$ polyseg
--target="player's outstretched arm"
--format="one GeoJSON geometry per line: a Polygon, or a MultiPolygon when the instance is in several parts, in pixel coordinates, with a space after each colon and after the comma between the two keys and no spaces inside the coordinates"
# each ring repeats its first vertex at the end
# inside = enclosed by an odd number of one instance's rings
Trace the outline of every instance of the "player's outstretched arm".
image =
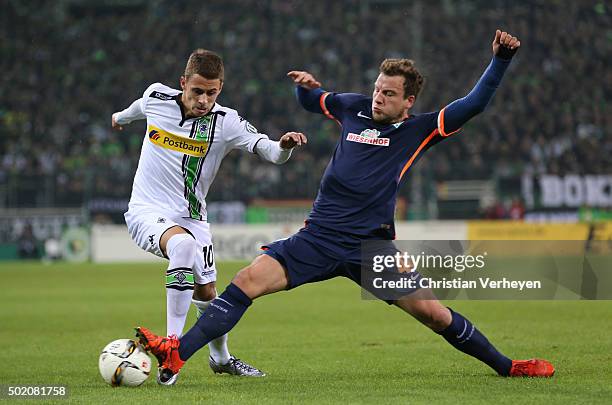
{"type": "Polygon", "coordinates": [[[136,120],[145,119],[146,116],[143,110],[142,103],[142,98],[141,98],[134,101],[129,107],[122,111],[112,114],[111,121],[112,128],[120,131],[123,129],[123,125],[128,124],[136,120]]]}
{"type": "Polygon", "coordinates": [[[281,164],[286,162],[290,157],[294,147],[308,143],[305,135],[299,132],[288,132],[282,135],[279,141],[270,140],[268,135],[261,133],[245,119],[240,116],[236,111],[226,114],[223,124],[223,133],[230,145],[231,149],[237,149],[252,153],[259,155],[262,159],[275,164],[281,164]]]}
{"type": "Polygon", "coordinates": [[[325,92],[321,87],[321,83],[310,73],[306,71],[291,71],[286,74],[296,85],[296,94],[298,101],[302,107],[308,111],[316,113],[323,114],[323,112],[320,106],[320,97],[325,92]]]}
{"type": "Polygon", "coordinates": [[[307,143],[307,138],[303,133],[295,132],[287,132],[282,136],[278,142],[263,138],[258,141],[255,148],[256,153],[263,158],[263,159],[276,164],[284,164],[290,157],[294,147],[303,145],[307,143]]]}
{"type": "Polygon", "coordinates": [[[512,58],[521,45],[520,40],[516,37],[504,31],[496,30],[495,36],[492,44],[492,48],[494,57],[489,65],[475,86],[467,96],[453,102],[446,107],[443,112],[442,127],[442,134],[449,134],[457,130],[471,118],[484,110],[494,95],[512,58]]]}

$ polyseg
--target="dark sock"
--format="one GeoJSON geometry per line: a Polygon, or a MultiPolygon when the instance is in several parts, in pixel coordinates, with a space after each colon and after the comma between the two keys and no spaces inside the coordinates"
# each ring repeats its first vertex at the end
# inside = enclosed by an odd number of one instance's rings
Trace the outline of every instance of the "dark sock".
{"type": "Polygon", "coordinates": [[[451,324],[444,330],[437,333],[444,337],[449,343],[457,349],[484,362],[496,371],[499,375],[506,376],[509,374],[512,364],[511,360],[500,353],[495,348],[480,331],[471,324],[471,322],[458,313],[449,308],[452,316],[451,324]]]}
{"type": "Polygon", "coordinates": [[[250,298],[238,287],[231,283],[222,294],[212,301],[193,327],[180,339],[179,354],[180,358],[185,361],[191,357],[196,351],[203,347],[211,341],[227,333],[235,326],[252,302],[250,298]]]}

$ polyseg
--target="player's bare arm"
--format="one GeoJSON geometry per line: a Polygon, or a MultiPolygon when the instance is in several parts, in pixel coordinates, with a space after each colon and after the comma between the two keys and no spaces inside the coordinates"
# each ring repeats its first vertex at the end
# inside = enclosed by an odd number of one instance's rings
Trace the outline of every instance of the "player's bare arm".
{"type": "Polygon", "coordinates": [[[293,80],[295,84],[310,90],[321,87],[321,83],[310,73],[306,71],[291,71],[286,74],[293,80]]]}

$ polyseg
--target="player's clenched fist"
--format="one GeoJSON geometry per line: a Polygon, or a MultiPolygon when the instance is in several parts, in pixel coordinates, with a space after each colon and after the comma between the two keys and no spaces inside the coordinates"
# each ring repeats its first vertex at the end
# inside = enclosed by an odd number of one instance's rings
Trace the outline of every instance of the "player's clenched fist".
{"type": "Polygon", "coordinates": [[[296,146],[300,146],[307,143],[307,138],[303,133],[295,132],[287,132],[279,139],[280,147],[284,149],[288,149],[292,148],[296,146]]]}
{"type": "Polygon", "coordinates": [[[287,76],[293,79],[294,83],[303,87],[310,90],[321,87],[321,83],[318,81],[316,79],[313,75],[308,72],[304,71],[291,71],[287,73],[287,76]]]}
{"type": "Polygon", "coordinates": [[[123,131],[123,127],[117,123],[115,115],[116,114],[112,114],[111,119],[111,124],[113,129],[121,131],[122,129],[123,131]]]}
{"type": "Polygon", "coordinates": [[[518,49],[521,45],[520,40],[516,37],[504,31],[497,29],[495,35],[492,45],[494,55],[496,55],[506,59],[510,59],[518,49]]]}

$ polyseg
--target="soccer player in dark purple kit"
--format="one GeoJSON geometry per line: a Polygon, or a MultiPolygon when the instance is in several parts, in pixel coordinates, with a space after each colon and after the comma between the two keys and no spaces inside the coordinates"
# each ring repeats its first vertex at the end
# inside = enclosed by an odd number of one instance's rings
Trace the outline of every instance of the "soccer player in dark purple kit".
{"type": "MultiPolygon", "coordinates": [[[[520,46],[520,41],[508,33],[497,30],[493,42],[493,59],[471,92],[436,112],[413,115],[409,113],[423,84],[423,78],[410,59],[388,59],[382,62],[371,97],[348,93],[330,93],[321,89],[321,84],[309,72],[293,71],[287,74],[297,85],[297,99],[306,110],[324,115],[339,122],[342,133],[322,180],[318,194],[304,228],[289,238],[273,242],[264,247],[265,252],[238,273],[223,293],[213,301],[194,326],[182,338],[157,336],[144,327],[137,328],[137,337],[158,359],[168,378],[176,373],[193,354],[212,340],[232,330],[254,299],[264,295],[339,276],[346,277],[368,289],[361,281],[362,241],[390,241],[395,238],[393,217],[397,192],[401,178],[429,148],[456,132],[471,118],[483,111],[493,96],[514,54],[520,46]]],[[[502,376],[551,377],[555,368],[544,359],[512,360],[499,352],[469,320],[441,304],[429,289],[417,289],[410,291],[399,291],[397,298],[384,300],[408,313],[448,341],[455,348],[484,362],[502,376]]]]}

